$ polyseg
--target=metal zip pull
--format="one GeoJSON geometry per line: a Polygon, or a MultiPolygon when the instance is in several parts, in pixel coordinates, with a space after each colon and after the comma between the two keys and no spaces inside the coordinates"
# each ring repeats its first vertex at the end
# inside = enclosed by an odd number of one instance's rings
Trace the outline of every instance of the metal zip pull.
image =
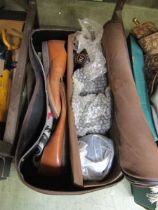
{"type": "Polygon", "coordinates": [[[141,24],[139,20],[135,17],[133,19],[133,24],[134,22],[136,26],[137,25],[141,24]]]}

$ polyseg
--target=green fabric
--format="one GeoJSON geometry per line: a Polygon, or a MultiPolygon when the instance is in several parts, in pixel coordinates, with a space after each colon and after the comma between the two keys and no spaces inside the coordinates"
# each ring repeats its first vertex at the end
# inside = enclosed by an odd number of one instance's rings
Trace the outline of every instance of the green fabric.
{"type": "Polygon", "coordinates": [[[142,49],[141,49],[136,40],[131,34],[128,38],[129,47],[131,56],[132,68],[134,78],[138,95],[140,99],[141,106],[145,116],[148,124],[150,128],[155,140],[157,140],[158,138],[158,137],[153,120],[151,110],[151,108],[148,95],[146,81],[145,82],[144,64],[144,57],[142,49]]]}
{"type": "Polygon", "coordinates": [[[134,201],[138,204],[149,210],[155,210],[156,206],[155,204],[151,204],[149,200],[147,199],[146,194],[150,193],[150,190],[146,188],[144,189],[145,188],[140,188],[132,185],[131,188],[132,188],[132,192],[134,197],[134,201]]]}

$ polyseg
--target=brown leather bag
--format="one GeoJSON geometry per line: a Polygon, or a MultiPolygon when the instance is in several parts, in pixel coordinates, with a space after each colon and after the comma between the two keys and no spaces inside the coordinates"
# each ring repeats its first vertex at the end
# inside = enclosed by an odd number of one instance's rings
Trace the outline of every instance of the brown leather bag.
{"type": "MultiPolygon", "coordinates": [[[[129,181],[137,185],[144,186],[150,186],[158,184],[158,168],[155,167],[158,160],[158,153],[157,146],[152,135],[143,113],[141,109],[139,100],[132,75],[131,66],[127,49],[126,41],[124,36],[122,24],[120,24],[121,20],[120,10],[115,10],[113,18],[113,22],[106,23],[104,27],[103,42],[103,49],[107,62],[109,81],[112,91],[114,99],[115,109],[115,119],[119,133],[119,137],[117,140],[119,151],[119,155],[120,165],[123,172],[129,181]]],[[[121,9],[121,5],[117,6],[121,9]]]]}
{"type": "Polygon", "coordinates": [[[30,41],[30,58],[36,79],[34,90],[21,130],[15,158],[17,169],[19,176],[24,183],[35,190],[43,193],[52,194],[78,194],[92,191],[106,187],[119,181],[122,177],[122,171],[130,182],[140,186],[153,186],[158,184],[158,169],[155,167],[158,161],[158,155],[157,148],[140,106],[139,100],[133,79],[130,62],[129,58],[121,15],[125,0],[118,0],[111,20],[104,25],[104,32],[102,40],[104,54],[106,58],[108,71],[109,82],[112,92],[114,104],[114,112],[112,126],[110,133],[111,138],[114,142],[115,146],[115,156],[113,166],[109,175],[103,180],[99,182],[85,182],[82,177],[77,138],[74,122],[74,118],[71,106],[72,88],[73,56],[73,35],[67,36],[73,31],[53,30],[37,30],[32,33],[30,41]],[[42,42],[54,39],[68,40],[67,90],[66,94],[68,110],[67,109],[68,123],[68,134],[66,137],[68,151],[67,165],[66,169],[61,175],[54,177],[48,177],[39,173],[32,163],[32,158],[35,148],[38,143],[43,131],[45,127],[48,105],[48,98],[46,86],[46,80],[43,67],[36,52],[41,51],[42,42]]]}

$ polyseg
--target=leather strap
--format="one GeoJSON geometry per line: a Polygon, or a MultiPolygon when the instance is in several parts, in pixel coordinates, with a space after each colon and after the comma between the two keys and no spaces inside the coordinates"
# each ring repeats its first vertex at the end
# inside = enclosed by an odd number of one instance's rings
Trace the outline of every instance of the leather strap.
{"type": "Polygon", "coordinates": [[[126,0],[117,0],[117,1],[114,12],[120,10],[122,10],[124,6],[124,4],[128,1],[126,0]]]}
{"type": "Polygon", "coordinates": [[[121,20],[122,18],[122,12],[124,5],[125,4],[127,0],[117,0],[115,8],[113,14],[112,19],[115,23],[117,20],[121,20]]]}

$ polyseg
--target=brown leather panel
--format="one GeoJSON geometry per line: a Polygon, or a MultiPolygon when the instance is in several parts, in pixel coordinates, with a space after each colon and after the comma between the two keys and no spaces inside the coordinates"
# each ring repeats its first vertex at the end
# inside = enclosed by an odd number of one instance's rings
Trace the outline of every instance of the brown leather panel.
{"type": "Polygon", "coordinates": [[[154,179],[158,181],[158,168],[156,167],[158,160],[158,151],[152,135],[146,121],[143,113],[141,110],[140,103],[137,94],[132,74],[124,33],[122,24],[120,23],[109,22],[104,26],[103,43],[104,53],[106,57],[107,61],[108,72],[109,80],[112,91],[114,97],[115,109],[115,114],[116,120],[120,135],[119,149],[120,163],[122,170],[128,175],[134,178],[150,180],[148,179],[154,179]]]}
{"type": "Polygon", "coordinates": [[[73,176],[73,180],[74,184],[81,186],[83,186],[83,179],[81,170],[81,166],[79,153],[79,149],[77,136],[75,127],[74,118],[74,117],[71,104],[73,88],[72,80],[73,68],[73,35],[69,35],[68,38],[68,52],[67,71],[67,97],[68,115],[69,132],[70,150],[70,157],[72,170],[73,176]]]}

